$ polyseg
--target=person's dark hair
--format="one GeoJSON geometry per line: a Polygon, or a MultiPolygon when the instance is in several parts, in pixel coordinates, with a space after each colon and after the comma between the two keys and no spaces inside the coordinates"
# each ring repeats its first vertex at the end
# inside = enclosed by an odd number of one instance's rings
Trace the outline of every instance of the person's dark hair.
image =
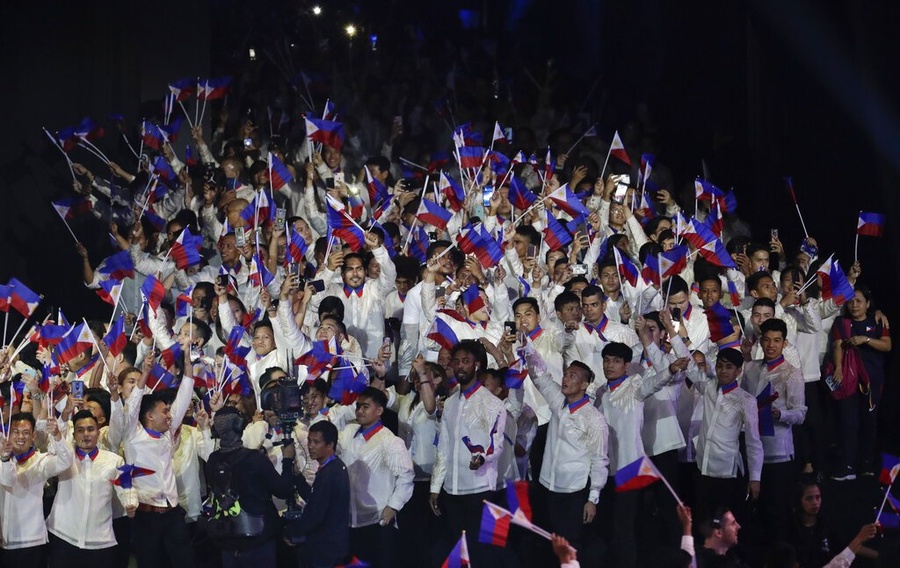
{"type": "Polygon", "coordinates": [[[348,335],[346,326],[343,321],[339,319],[335,316],[331,314],[320,317],[320,324],[324,322],[325,320],[329,320],[335,323],[341,332],[344,337],[348,335]]]}
{"type": "Polygon", "coordinates": [[[754,301],[751,309],[759,307],[766,307],[771,308],[774,312],[775,308],[775,302],[769,298],[759,298],[754,301]]]}
{"type": "Polygon", "coordinates": [[[732,364],[737,368],[741,368],[744,362],[743,355],[741,351],[735,348],[726,348],[718,350],[717,359],[721,359],[732,364]]]}
{"type": "Polygon", "coordinates": [[[704,539],[710,538],[715,530],[721,529],[722,527],[724,516],[731,510],[722,506],[720,506],[715,509],[710,517],[702,520],[698,525],[698,531],[704,539]]]}
{"type": "Polygon", "coordinates": [[[574,367],[580,369],[586,373],[588,385],[594,381],[595,375],[588,365],[578,360],[575,360],[570,363],[569,367],[574,367]]]}
{"type": "Polygon", "coordinates": [[[324,255],[328,248],[328,239],[325,237],[319,237],[314,244],[314,255],[318,255],[320,254],[324,255]]]}
{"type": "Polygon", "coordinates": [[[196,335],[202,338],[204,347],[207,344],[211,337],[212,332],[210,326],[205,322],[198,319],[192,319],[193,323],[196,327],[196,335]]]}
{"type": "Polygon", "coordinates": [[[304,396],[313,390],[315,390],[327,398],[329,391],[329,387],[327,381],[320,377],[312,381],[305,381],[301,389],[301,396],[304,396]]]}
{"type": "Polygon", "coordinates": [[[582,283],[588,285],[591,283],[583,276],[575,276],[564,284],[564,289],[566,292],[570,292],[574,285],[582,283]]]}
{"type": "Polygon", "coordinates": [[[708,282],[714,282],[721,292],[722,289],[721,281],[717,275],[710,275],[706,274],[697,276],[695,272],[695,282],[697,283],[698,287],[702,287],[703,283],[708,282]]]}
{"type": "Polygon", "coordinates": [[[793,546],[785,542],[775,542],[767,546],[767,551],[764,568],[792,568],[797,565],[797,553],[793,546]]]}
{"type": "Polygon", "coordinates": [[[657,230],[659,226],[662,222],[667,221],[671,222],[671,218],[663,216],[658,216],[648,220],[644,227],[645,232],[648,236],[652,236],[657,230]]]}
{"type": "Polygon", "coordinates": [[[85,389],[84,394],[84,398],[85,402],[93,402],[99,405],[108,424],[111,417],[111,404],[109,392],[101,388],[95,388],[91,389],[85,389]]]}
{"type": "Polygon", "coordinates": [[[748,244],[746,252],[747,257],[750,258],[757,252],[762,251],[769,252],[769,249],[767,245],[757,242],[752,242],[748,244]]]}
{"type": "Polygon", "coordinates": [[[345,307],[343,302],[336,296],[327,296],[320,302],[319,312],[320,318],[326,315],[331,315],[342,322],[345,315],[345,307]]]}
{"type": "Polygon", "coordinates": [[[564,256],[564,257],[557,259],[555,263],[554,264],[554,268],[558,267],[562,265],[567,265],[569,261],[567,257],[564,256]]]}
{"type": "Polygon", "coordinates": [[[657,242],[649,241],[641,246],[638,254],[639,260],[642,264],[645,263],[647,257],[656,256],[662,252],[662,248],[657,242]]]}
{"type": "Polygon", "coordinates": [[[200,232],[197,215],[192,209],[182,209],[174,216],[174,221],[180,223],[182,227],[186,227],[190,229],[191,233],[198,236],[200,232]]]}
{"type": "Polygon", "coordinates": [[[277,385],[278,381],[273,380],[272,375],[276,372],[280,372],[285,373],[285,371],[279,367],[269,367],[261,374],[258,382],[260,390],[271,388],[277,385]]]}
{"type": "Polygon", "coordinates": [[[618,270],[617,264],[614,257],[607,257],[606,259],[602,259],[598,266],[598,275],[604,268],[611,267],[615,269],[618,270]]]}
{"type": "Polygon", "coordinates": [[[601,288],[594,285],[590,285],[583,289],[581,295],[582,301],[587,298],[595,295],[599,296],[602,302],[606,302],[606,297],[601,288]]]}
{"type": "Polygon", "coordinates": [[[516,234],[523,236],[529,239],[529,243],[534,246],[540,246],[541,240],[541,234],[531,225],[518,225],[515,230],[516,234]]]}
{"type": "Polygon", "coordinates": [[[528,305],[532,307],[539,316],[540,314],[540,310],[539,305],[536,299],[532,297],[523,297],[516,300],[513,304],[512,308],[514,313],[519,306],[524,305],[528,305]]]}
{"type": "Polygon", "coordinates": [[[95,425],[99,427],[99,423],[92,413],[88,410],[84,409],[77,412],[72,418],[72,424],[74,428],[80,420],[89,419],[93,421],[95,425]]]}
{"type": "Polygon", "coordinates": [[[664,285],[668,291],[668,296],[670,297],[675,294],[682,293],[689,294],[690,288],[685,280],[680,275],[674,275],[664,285]]]}
{"type": "Polygon", "coordinates": [[[625,363],[629,363],[632,361],[633,355],[632,349],[626,344],[619,342],[609,342],[603,349],[601,353],[603,358],[607,356],[621,358],[625,363]]]}
{"type": "Polygon", "coordinates": [[[460,352],[468,353],[474,357],[479,369],[483,369],[487,368],[487,354],[485,348],[480,342],[473,340],[463,340],[453,347],[450,354],[453,357],[460,352]]]}
{"type": "Polygon", "coordinates": [[[139,419],[142,425],[146,426],[146,415],[154,410],[158,404],[165,404],[165,401],[163,397],[164,391],[159,393],[152,393],[144,395],[141,401],[139,413],[139,419]]]}
{"type": "Polygon", "coordinates": [[[765,278],[773,279],[770,273],[766,271],[760,271],[752,274],[746,279],[746,288],[748,292],[753,291],[757,291],[761,281],[765,278]]]}
{"type": "Polygon", "coordinates": [[[338,438],[338,431],[336,426],[328,420],[323,420],[312,424],[309,428],[309,433],[311,434],[317,432],[321,434],[324,442],[327,445],[331,445],[335,451],[336,449],[338,438]]]}
{"type": "Polygon", "coordinates": [[[567,291],[564,291],[557,296],[554,300],[554,308],[558,313],[564,307],[568,304],[572,304],[572,303],[580,305],[581,302],[579,297],[575,293],[567,291]]]}
{"type": "Polygon", "coordinates": [[[341,274],[347,269],[347,262],[352,259],[358,259],[364,268],[366,265],[365,259],[362,254],[358,253],[351,253],[343,256],[343,264],[341,268],[341,274]]]}
{"type": "Polygon", "coordinates": [[[787,336],[787,327],[785,322],[778,318],[772,318],[765,321],[760,324],[760,333],[762,335],[768,332],[781,332],[784,340],[787,336]]]}
{"type": "Polygon", "coordinates": [[[651,311],[653,312],[648,312],[643,315],[644,319],[655,322],[660,330],[664,329],[664,327],[661,320],[659,311],[651,311]]]}
{"type": "Polygon", "coordinates": [[[419,263],[412,258],[399,255],[393,259],[396,269],[397,277],[404,277],[414,284],[418,281],[420,268],[419,263]]]}
{"type": "Polygon", "coordinates": [[[726,250],[730,255],[737,254],[741,253],[746,245],[748,248],[748,257],[749,255],[749,251],[750,239],[746,237],[742,236],[738,236],[733,238],[726,243],[726,250]]]}
{"type": "Polygon", "coordinates": [[[661,231],[656,242],[661,243],[666,240],[674,240],[675,236],[674,232],[670,229],[666,229],[661,231]]]}
{"type": "Polygon", "coordinates": [[[388,401],[386,394],[378,388],[372,387],[371,386],[366,388],[360,393],[359,398],[361,399],[365,398],[376,404],[378,406],[382,408],[387,407],[388,401]]]}
{"type": "Polygon", "coordinates": [[[366,158],[365,166],[372,168],[372,166],[379,168],[380,171],[389,173],[391,167],[390,160],[384,156],[378,155],[374,155],[366,158]]]}
{"type": "Polygon", "coordinates": [[[137,355],[137,347],[135,343],[128,341],[122,351],[123,360],[126,364],[132,366],[135,364],[137,355]]]}
{"type": "Polygon", "coordinates": [[[623,233],[618,233],[620,234],[615,234],[609,237],[608,240],[609,251],[611,251],[613,247],[617,246],[623,241],[627,240],[628,236],[623,233]]]}
{"type": "Polygon", "coordinates": [[[31,413],[21,412],[17,412],[12,415],[10,419],[10,424],[21,421],[26,421],[30,423],[33,433],[36,427],[36,421],[34,417],[31,413]]]}
{"type": "Polygon", "coordinates": [[[870,288],[866,285],[860,282],[857,282],[854,287],[854,292],[859,292],[868,303],[870,304],[869,309],[870,314],[874,310],[873,305],[873,296],[870,288]]]}

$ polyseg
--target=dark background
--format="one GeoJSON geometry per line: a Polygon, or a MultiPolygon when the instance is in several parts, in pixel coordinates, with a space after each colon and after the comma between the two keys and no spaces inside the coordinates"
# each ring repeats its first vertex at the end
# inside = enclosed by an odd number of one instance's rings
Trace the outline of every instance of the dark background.
{"type": "MultiPolygon", "coordinates": [[[[14,275],[46,296],[45,306],[59,306],[74,316],[109,313],[104,304],[80,284],[80,263],[70,237],[48,202],[69,193],[70,179],[62,158],[40,133],[42,125],[54,130],[88,115],[100,120],[117,111],[133,126],[161,98],[169,81],[186,76],[235,74],[248,45],[264,36],[295,33],[299,42],[322,38],[346,21],[356,21],[394,46],[411,26],[435,48],[453,51],[458,43],[491,36],[511,66],[540,70],[550,58],[559,72],[560,93],[582,101],[607,133],[634,119],[638,103],[645,103],[658,130],[657,159],[670,168],[679,186],[691,183],[705,158],[717,185],[736,188],[740,214],[761,238],[777,227],[786,246],[796,246],[803,233],[781,178],[792,175],[808,229],[826,255],[834,251],[845,267],[852,263],[855,222],[859,210],[887,213],[887,234],[883,239],[863,238],[859,246],[864,281],[874,289],[877,305],[900,323],[900,306],[894,290],[900,258],[897,191],[900,169],[900,132],[895,101],[900,100],[894,25],[900,18],[898,2],[854,0],[814,4],[806,1],[666,2],[662,0],[515,0],[504,2],[424,2],[418,1],[322,2],[334,25],[293,29],[283,16],[285,7],[301,15],[312,2],[158,1],[153,4],[101,0],[85,3],[17,3],[7,8],[1,23],[4,131],[0,139],[0,282],[14,275]],[[477,30],[460,30],[459,9],[480,10],[477,30]]],[[[75,230],[93,252],[109,246],[89,219],[75,221],[75,230]]],[[[891,375],[882,417],[889,432],[897,432],[897,390],[891,375]]],[[[113,159],[126,159],[111,141],[100,143],[113,159]]]]}

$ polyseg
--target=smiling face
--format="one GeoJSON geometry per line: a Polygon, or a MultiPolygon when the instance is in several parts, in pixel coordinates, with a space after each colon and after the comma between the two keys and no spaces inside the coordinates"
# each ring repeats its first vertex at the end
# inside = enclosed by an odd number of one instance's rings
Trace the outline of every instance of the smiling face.
{"type": "Polygon", "coordinates": [[[9,439],[12,444],[12,452],[15,454],[21,454],[26,452],[33,446],[34,438],[34,430],[30,422],[26,420],[21,420],[12,422],[9,439]]]}
{"type": "Polygon", "coordinates": [[[258,326],[254,332],[253,339],[253,347],[257,355],[262,356],[266,355],[275,349],[275,344],[273,332],[271,328],[263,326],[258,326]]]}
{"type": "Polygon", "coordinates": [[[704,308],[709,308],[720,301],[722,294],[721,283],[717,278],[701,281],[699,295],[704,308]]]}
{"type": "Polygon", "coordinates": [[[342,272],[342,276],[344,283],[351,287],[356,288],[360,286],[364,283],[366,274],[365,268],[361,259],[354,257],[346,260],[342,272]]]}
{"type": "Polygon", "coordinates": [[[539,316],[536,309],[531,305],[527,303],[523,303],[515,308],[514,313],[515,321],[517,330],[527,333],[531,333],[539,324],[539,316]]]}
{"type": "Polygon", "coordinates": [[[170,405],[160,401],[153,406],[153,408],[144,415],[145,418],[144,423],[146,428],[158,432],[164,432],[169,430],[172,421],[170,405]]]}

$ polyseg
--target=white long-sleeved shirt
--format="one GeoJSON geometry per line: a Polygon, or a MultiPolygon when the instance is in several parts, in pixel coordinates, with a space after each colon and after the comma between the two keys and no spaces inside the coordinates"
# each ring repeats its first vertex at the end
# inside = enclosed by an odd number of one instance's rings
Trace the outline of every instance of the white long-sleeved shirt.
{"type": "Polygon", "coordinates": [[[608,449],[609,427],[605,418],[598,409],[590,404],[587,394],[582,401],[568,404],[558,384],[546,375],[532,378],[552,410],[553,416],[550,423],[539,482],[551,492],[572,493],[584,489],[590,477],[589,501],[596,504],[599,500],[599,495],[608,478],[608,449]]]}
{"type": "Polygon", "coordinates": [[[466,391],[461,389],[446,399],[441,421],[437,457],[431,478],[431,493],[439,493],[442,487],[450,495],[465,495],[497,490],[499,454],[505,449],[503,435],[505,429],[506,409],[503,403],[477,382],[466,391]],[[462,440],[465,436],[471,444],[483,446],[484,465],[473,471],[469,467],[473,454],[462,440]],[[493,452],[488,455],[489,447],[493,447],[493,452]]]}
{"type": "Polygon", "coordinates": [[[612,475],[620,468],[632,463],[642,457],[646,456],[641,435],[644,419],[643,414],[644,400],[663,387],[673,378],[667,369],[649,371],[644,375],[629,376],[615,386],[608,382],[597,390],[596,402],[609,424],[609,471],[612,475]]]}
{"type": "Polygon", "coordinates": [[[27,459],[20,463],[16,457],[12,457],[6,462],[0,464],[0,512],[0,534],[3,548],[8,550],[39,546],[48,542],[47,528],[42,514],[44,485],[48,479],[57,475],[72,465],[72,454],[64,441],[50,438],[47,454],[36,452],[27,459]]]}
{"type": "MultiPolygon", "coordinates": [[[[656,456],[668,451],[679,450],[685,447],[685,440],[678,422],[677,413],[678,398],[682,391],[683,373],[677,373],[675,381],[665,386],[646,399],[644,403],[644,427],[642,431],[642,436],[646,452],[651,456],[656,456]]],[[[646,355],[644,364],[649,368],[661,369],[667,366],[677,358],[674,353],[665,354],[656,344],[651,344],[643,349],[646,355]]]]}
{"type": "Polygon", "coordinates": [[[338,444],[338,454],[348,469],[351,491],[351,528],[362,527],[379,523],[384,507],[390,507],[396,511],[400,511],[412,496],[414,474],[412,461],[403,441],[388,430],[380,422],[364,430],[360,425],[350,425],[340,432],[338,444]]]}
{"type": "Polygon", "coordinates": [[[124,460],[117,454],[99,449],[93,459],[89,455],[83,456],[73,449],[69,448],[75,457],[71,466],[60,474],[56,496],[47,523],[49,532],[75,547],[88,550],[109,548],[117,544],[112,526],[113,514],[113,502],[118,500],[116,493],[121,494],[123,490],[110,482],[121,473],[116,469],[124,464],[124,460]]]}
{"type": "Polygon", "coordinates": [[[774,435],[760,435],[763,446],[766,463],[778,463],[790,461],[794,455],[792,425],[804,423],[807,408],[805,402],[805,386],[801,371],[782,358],[772,362],[762,360],[745,363],[741,384],[743,388],[755,397],[759,397],[769,383],[771,386],[771,394],[778,397],[768,406],[760,408],[760,412],[769,412],[773,409],[780,410],[780,417],[774,421],[774,435]]]}
{"type": "MultiPolygon", "coordinates": [[[[150,431],[144,428],[138,419],[142,398],[151,391],[148,387],[134,389],[126,401],[124,442],[126,461],[136,466],[149,469],[156,473],[135,478],[133,484],[137,491],[139,503],[162,507],[176,507],[179,503],[174,464],[174,433],[180,422],[174,419],[168,431],[159,433],[150,431]]],[[[190,403],[194,381],[191,377],[183,376],[171,408],[171,416],[184,416],[190,403]]]]}
{"type": "Polygon", "coordinates": [[[639,345],[639,340],[635,332],[629,327],[611,320],[604,316],[596,327],[586,322],[581,324],[574,332],[574,341],[566,356],[566,362],[570,363],[575,360],[581,361],[594,370],[598,380],[593,390],[605,384],[606,378],[602,370],[603,368],[602,350],[609,342],[618,342],[623,343],[634,349],[639,345]]]}
{"type": "Polygon", "coordinates": [[[416,392],[412,391],[404,395],[397,395],[395,388],[391,386],[388,390],[390,402],[389,408],[398,413],[398,433],[408,449],[414,466],[417,480],[429,478],[432,473],[437,454],[437,446],[439,426],[437,412],[430,414],[426,411],[424,403],[420,400],[412,407],[416,392]]]}
{"type": "Polygon", "coordinates": [[[208,429],[203,430],[189,425],[182,425],[175,441],[177,445],[173,457],[177,488],[179,497],[179,504],[186,510],[185,522],[195,522],[199,516],[202,502],[201,497],[200,460],[206,461],[216,447],[208,429]]]}

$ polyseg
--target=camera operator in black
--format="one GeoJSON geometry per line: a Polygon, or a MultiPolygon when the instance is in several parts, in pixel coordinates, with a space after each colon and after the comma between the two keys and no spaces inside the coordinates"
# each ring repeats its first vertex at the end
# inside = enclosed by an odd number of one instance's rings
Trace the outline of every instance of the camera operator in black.
{"type": "Polygon", "coordinates": [[[292,443],[282,447],[283,462],[283,472],[280,476],[269,460],[263,453],[243,448],[241,438],[243,427],[242,419],[234,407],[224,407],[215,414],[213,429],[220,441],[220,449],[211,454],[206,466],[206,477],[213,494],[216,475],[222,462],[227,460],[231,471],[230,492],[238,498],[242,515],[246,514],[253,520],[261,518],[262,522],[252,536],[237,535],[213,537],[220,549],[223,568],[256,568],[276,565],[276,540],[280,532],[281,522],[272,500],[273,496],[283,499],[291,499],[293,492],[293,461],[296,454],[292,443]]]}
{"type": "Polygon", "coordinates": [[[338,440],[338,429],[329,421],[319,421],[310,426],[308,440],[308,449],[310,457],[319,463],[312,488],[301,475],[296,477],[297,489],[306,503],[300,518],[285,525],[285,536],[293,540],[303,540],[300,550],[301,565],[305,568],[321,568],[334,566],[344,561],[349,551],[350,501],[350,486],[349,475],[345,465],[335,454],[338,440]]]}

